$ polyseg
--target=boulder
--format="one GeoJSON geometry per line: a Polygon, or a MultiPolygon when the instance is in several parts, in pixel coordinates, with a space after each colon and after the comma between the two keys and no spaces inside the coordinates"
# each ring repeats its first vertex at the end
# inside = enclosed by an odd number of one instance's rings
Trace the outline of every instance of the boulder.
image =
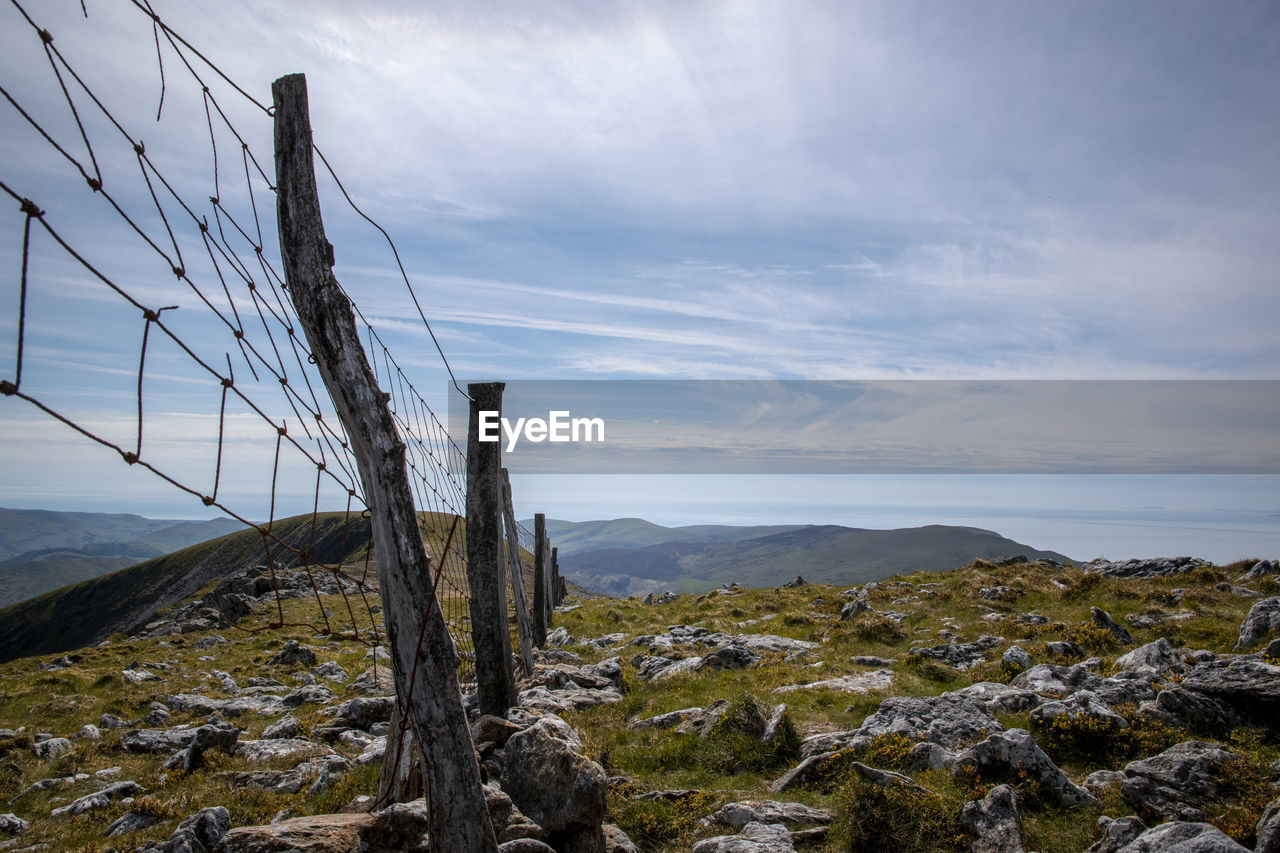
{"type": "Polygon", "coordinates": [[[1004,641],[1004,637],[984,636],[973,642],[961,644],[952,642],[932,647],[914,647],[909,650],[909,655],[939,660],[961,670],[969,669],[984,661],[986,651],[999,645],[1004,641]]]}
{"type": "Polygon", "coordinates": [[[1200,808],[1219,797],[1231,783],[1235,754],[1215,744],[1194,740],[1180,743],[1157,755],[1129,763],[1124,769],[1125,778],[1121,785],[1121,797],[1137,811],[1154,813],[1165,820],[1202,820],[1204,815],[1200,808]]]}
{"type": "Polygon", "coordinates": [[[368,668],[362,673],[348,686],[347,691],[369,695],[384,694],[395,690],[394,678],[388,666],[377,666],[368,668]]]}
{"type": "Polygon", "coordinates": [[[1116,853],[1140,836],[1147,828],[1144,822],[1137,816],[1130,816],[1116,820],[1103,816],[1098,819],[1098,825],[1104,832],[1103,836],[1087,849],[1086,853],[1116,853]]]}
{"type": "Polygon", "coordinates": [[[985,797],[966,803],[961,814],[961,822],[970,835],[972,853],[1025,853],[1019,829],[1019,818],[1016,793],[1007,785],[999,785],[989,791],[985,797]]]}
{"type": "Polygon", "coordinates": [[[325,814],[288,819],[263,826],[238,827],[229,830],[219,845],[219,853],[285,853],[290,850],[299,853],[348,853],[361,847],[361,834],[373,826],[375,819],[372,814],[356,813],[352,814],[325,814]]]}
{"type": "Polygon", "coordinates": [[[179,769],[188,773],[202,768],[204,753],[210,749],[218,749],[230,756],[236,749],[240,732],[237,727],[230,723],[220,722],[199,727],[195,730],[195,734],[188,746],[171,757],[163,766],[167,769],[179,769]]]}
{"type": "Polygon", "coordinates": [[[844,604],[841,610],[840,617],[840,621],[848,621],[858,614],[868,612],[871,610],[869,602],[865,597],[857,597],[844,604]]]}
{"type": "Polygon", "coordinates": [[[554,849],[545,843],[534,839],[516,839],[500,844],[497,849],[499,853],[558,853],[554,849]]]}
{"type": "Polygon", "coordinates": [[[1043,704],[1031,711],[1030,719],[1033,724],[1044,726],[1053,725],[1064,720],[1088,720],[1091,724],[1091,730],[1110,731],[1129,728],[1129,722],[1115,712],[1092,691],[1081,690],[1062,700],[1051,701],[1043,704]]]}
{"type": "Polygon", "coordinates": [[[1264,810],[1256,826],[1256,853],[1280,853],[1280,799],[1275,799],[1264,810]]]}
{"type": "Polygon", "coordinates": [[[743,827],[739,834],[731,836],[719,836],[702,840],[696,843],[692,849],[693,853],[794,853],[795,849],[789,831],[781,824],[769,824],[758,822],[752,822],[743,827]]]}
{"type": "Polygon", "coordinates": [[[603,847],[602,825],[606,804],[607,776],[601,767],[576,751],[582,748],[580,739],[566,740],[558,727],[544,719],[511,736],[504,750],[502,777],[502,788],[521,812],[547,832],[547,840],[553,847],[576,851],[601,851],[603,847]]]}
{"type": "Polygon", "coordinates": [[[956,779],[977,778],[992,780],[1022,775],[1037,786],[1041,794],[1059,805],[1067,807],[1096,803],[1096,797],[1073,783],[1038,746],[1026,730],[1013,729],[993,735],[958,754],[952,767],[952,774],[956,779]]]}
{"type": "Polygon", "coordinates": [[[974,699],[980,702],[992,713],[1016,713],[1030,709],[1044,703],[1045,699],[1034,692],[998,682],[978,682],[953,692],[959,695],[974,699]]]}
{"type": "Polygon", "coordinates": [[[640,853],[640,851],[623,830],[614,824],[606,824],[602,827],[604,835],[604,853],[640,853]]]}
{"type": "Polygon", "coordinates": [[[1119,853],[1249,853],[1248,849],[1239,844],[1215,827],[1207,823],[1171,821],[1148,830],[1120,849],[1119,853]]]}
{"type": "Polygon", "coordinates": [[[195,736],[195,730],[189,728],[168,730],[150,729],[131,730],[125,733],[121,740],[121,746],[127,751],[135,753],[171,754],[190,745],[195,736]]]}
{"type": "Polygon", "coordinates": [[[1083,787],[1095,796],[1099,796],[1109,790],[1118,788],[1125,778],[1123,772],[1101,769],[1089,774],[1082,783],[1083,787]]]}
{"type": "Polygon", "coordinates": [[[827,810],[815,808],[799,803],[764,800],[748,800],[726,804],[701,821],[705,825],[716,824],[735,829],[743,827],[752,822],[783,824],[789,826],[797,826],[814,824],[825,825],[830,824],[834,819],[833,813],[827,810]]]}
{"type": "Polygon", "coordinates": [[[571,711],[603,704],[620,702],[623,698],[621,694],[611,690],[592,690],[574,689],[552,690],[542,686],[538,686],[519,692],[516,705],[523,708],[532,708],[560,712],[571,711]]]}
{"type": "Polygon", "coordinates": [[[762,659],[748,648],[732,645],[712,652],[703,657],[696,667],[697,672],[710,669],[723,670],[744,669],[757,663],[762,659]]]}
{"type": "Polygon", "coordinates": [[[1249,650],[1263,643],[1267,638],[1280,631],[1280,597],[1274,596],[1254,603],[1240,627],[1238,641],[1235,647],[1238,650],[1249,650]]]}
{"type": "Polygon", "coordinates": [[[281,794],[295,794],[301,791],[306,782],[306,778],[301,771],[295,769],[286,771],[232,771],[214,774],[216,779],[226,780],[232,790],[240,790],[246,788],[257,788],[281,794]]]}
{"type": "Polygon", "coordinates": [[[68,738],[56,737],[34,744],[33,750],[37,758],[43,761],[49,761],[60,757],[71,751],[72,743],[68,738]]]}
{"type": "Polygon", "coordinates": [[[897,772],[871,767],[860,762],[854,761],[849,764],[849,769],[860,778],[865,781],[880,787],[895,789],[904,789],[916,793],[931,796],[932,792],[917,783],[908,776],[897,772]]]}
{"type": "Polygon", "coordinates": [[[1083,687],[1094,686],[1101,678],[1079,665],[1067,666],[1045,663],[1040,663],[1014,677],[1010,683],[1014,686],[1045,695],[1063,697],[1083,687]]]}
{"type": "Polygon", "coordinates": [[[1171,672],[1182,672],[1185,668],[1181,659],[1169,641],[1163,637],[1139,647],[1117,659],[1114,666],[1119,670],[1133,672],[1150,672],[1162,675],[1171,672]]]}
{"type": "Polygon", "coordinates": [[[348,680],[349,677],[346,671],[335,661],[330,661],[312,668],[311,673],[314,677],[338,683],[342,683],[348,680]]]}
{"type": "Polygon", "coordinates": [[[863,742],[885,734],[900,734],[912,740],[925,740],[950,748],[967,745],[1003,728],[982,703],[974,699],[954,693],[945,693],[935,697],[890,697],[882,701],[877,711],[870,715],[854,733],[853,740],[863,742]]]}
{"type": "Polygon", "coordinates": [[[1031,666],[1031,659],[1029,654],[1019,646],[1015,645],[1005,650],[1001,659],[1004,666],[1012,670],[1019,672],[1023,671],[1031,666]]]}
{"type": "Polygon", "coordinates": [[[297,737],[301,732],[301,722],[291,715],[287,715],[264,729],[261,735],[261,739],[287,739],[297,737]]]}
{"type": "Polygon", "coordinates": [[[1132,559],[1117,561],[1097,560],[1083,566],[1085,571],[1098,573],[1113,577],[1151,577],[1176,575],[1199,568],[1211,568],[1212,564],[1202,559],[1183,556],[1170,558],[1132,559]]]}
{"type": "Polygon", "coordinates": [[[776,794],[781,793],[794,787],[809,785],[821,780],[826,776],[828,763],[837,753],[832,751],[811,754],[806,757],[797,765],[771,784],[769,788],[770,792],[776,794]]]}
{"type": "Polygon", "coordinates": [[[333,719],[329,726],[335,728],[369,731],[376,724],[390,722],[395,704],[395,696],[376,696],[372,697],[359,697],[348,700],[337,706],[333,719]]]}
{"type": "Polygon", "coordinates": [[[29,829],[29,822],[18,817],[12,813],[0,814],[0,832],[13,836],[19,835],[25,832],[29,829]]]}
{"type": "Polygon", "coordinates": [[[89,811],[108,807],[112,800],[136,795],[142,792],[141,786],[132,781],[122,781],[90,794],[85,795],[72,801],[66,805],[53,809],[50,814],[55,817],[77,815],[89,811]]]}
{"type": "Polygon", "coordinates": [[[694,734],[704,738],[709,736],[716,725],[727,712],[729,707],[728,700],[717,700],[706,708],[690,716],[676,726],[675,731],[679,733],[694,734]]]}
{"type": "Polygon", "coordinates": [[[803,684],[785,685],[774,689],[772,693],[781,694],[802,690],[830,689],[848,693],[864,694],[872,691],[888,689],[892,683],[894,672],[888,668],[867,673],[847,675],[803,684]]]}
{"type": "Polygon", "coordinates": [[[1129,631],[1115,621],[1108,612],[1094,605],[1091,609],[1091,619],[1093,624],[1108,631],[1123,645],[1133,645],[1135,641],[1129,631]]]}
{"type": "Polygon", "coordinates": [[[704,709],[698,707],[694,707],[670,712],[643,719],[630,723],[630,729],[637,730],[647,728],[656,728],[667,729],[674,728],[687,719],[699,713],[704,709]]]}
{"type": "Polygon", "coordinates": [[[1244,580],[1254,580],[1269,575],[1280,574],[1280,563],[1275,560],[1258,560],[1249,571],[1239,579],[1244,580]]]}
{"type": "Polygon", "coordinates": [[[902,769],[908,772],[918,772],[926,770],[938,770],[950,767],[954,761],[954,756],[938,744],[925,741],[914,745],[902,762],[902,769]]]}
{"type": "Polygon", "coordinates": [[[470,725],[474,744],[490,742],[501,748],[505,746],[508,739],[514,734],[522,730],[522,727],[501,718],[489,715],[483,715],[470,725]]]}
{"type": "Polygon", "coordinates": [[[235,748],[235,755],[252,762],[310,754],[319,751],[330,751],[325,747],[305,739],[295,738],[283,738],[279,739],[264,739],[240,741],[235,748]]]}
{"type": "Polygon", "coordinates": [[[542,839],[545,834],[544,830],[521,812],[512,802],[510,798],[493,782],[484,785],[483,792],[487,809],[496,840],[500,843],[522,838],[542,839]]]}
{"type": "Polygon", "coordinates": [[[230,828],[230,818],[227,808],[220,806],[203,808],[182,821],[165,844],[160,847],[161,853],[213,853],[230,828]]]}
{"type": "Polygon", "coordinates": [[[135,833],[147,828],[163,820],[160,816],[144,811],[130,811],[113,821],[103,833],[107,837],[135,833]]]}
{"type": "Polygon", "coordinates": [[[286,709],[292,709],[308,703],[327,705],[337,700],[337,695],[327,686],[315,684],[309,684],[296,688],[280,700],[286,709]]]}
{"type": "Polygon", "coordinates": [[[301,646],[297,640],[291,639],[286,641],[280,652],[268,659],[268,665],[277,666],[301,666],[310,667],[317,665],[317,659],[314,650],[308,647],[301,646]]]}
{"type": "Polygon", "coordinates": [[[1160,692],[1151,703],[1143,703],[1142,711],[1172,724],[1201,729],[1224,729],[1237,724],[1272,725],[1280,715],[1280,667],[1255,658],[1239,657],[1223,660],[1214,660],[1195,665],[1177,685],[1160,692]]]}

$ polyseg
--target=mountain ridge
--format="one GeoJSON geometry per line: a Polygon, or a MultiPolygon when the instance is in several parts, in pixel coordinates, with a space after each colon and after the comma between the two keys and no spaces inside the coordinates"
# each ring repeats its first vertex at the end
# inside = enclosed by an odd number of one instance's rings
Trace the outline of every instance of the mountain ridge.
{"type": "MultiPolygon", "coordinates": [[[[703,542],[689,537],[671,539],[646,546],[625,545],[584,550],[561,550],[559,561],[562,574],[589,589],[613,595],[631,595],[668,589],[695,593],[732,582],[752,586],[772,586],[799,575],[816,582],[840,584],[864,583],[898,573],[918,570],[943,571],[971,561],[1018,555],[1070,564],[1078,561],[1057,552],[1037,549],[982,528],[940,525],[881,530],[830,525],[804,525],[762,535],[703,542]]],[[[599,528],[593,528],[593,537],[600,542],[599,528]]]]}
{"type": "Polygon", "coordinates": [[[0,608],[59,588],[108,573],[241,530],[244,525],[228,517],[203,520],[153,519],[131,514],[68,512],[0,508],[0,608]]]}

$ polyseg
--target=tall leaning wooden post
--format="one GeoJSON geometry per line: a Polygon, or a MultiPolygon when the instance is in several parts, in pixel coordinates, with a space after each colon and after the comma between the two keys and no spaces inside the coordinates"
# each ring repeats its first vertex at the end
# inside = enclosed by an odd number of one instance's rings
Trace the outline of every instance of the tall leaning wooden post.
{"type": "Polygon", "coordinates": [[[502,718],[517,701],[512,668],[512,654],[506,596],[506,575],[503,564],[502,519],[501,441],[479,441],[479,421],[482,412],[496,412],[500,418],[504,383],[468,383],[467,390],[471,399],[467,445],[467,525],[466,534],[467,572],[470,591],[469,603],[475,656],[478,702],[481,713],[502,718]]]}
{"type": "Polygon", "coordinates": [[[441,610],[433,596],[430,561],[423,545],[406,468],[406,450],[360,343],[351,306],[333,274],[333,250],[324,233],[315,179],[305,77],[294,73],[273,83],[277,213],[287,290],[323,380],[355,454],[370,514],[387,639],[391,650],[398,703],[422,737],[416,739],[425,770],[430,835],[434,849],[478,853],[496,853],[497,847],[482,791],[480,774],[458,687],[455,651],[441,610]]]}
{"type": "Polygon", "coordinates": [[[534,633],[534,643],[540,647],[545,647],[548,624],[546,600],[547,594],[547,574],[550,568],[547,564],[545,518],[545,513],[536,513],[534,518],[535,530],[534,557],[535,561],[534,574],[534,605],[533,609],[534,633]]]}

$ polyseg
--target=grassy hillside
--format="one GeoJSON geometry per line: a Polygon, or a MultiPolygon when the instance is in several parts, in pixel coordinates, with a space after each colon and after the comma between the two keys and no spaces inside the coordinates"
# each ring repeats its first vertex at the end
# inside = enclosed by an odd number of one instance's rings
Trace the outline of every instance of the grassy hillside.
{"type": "Polygon", "coordinates": [[[560,556],[561,573],[590,589],[622,595],[668,588],[685,591],[702,591],[731,582],[760,587],[801,575],[811,582],[851,584],[882,578],[894,573],[919,570],[940,571],[974,560],[1021,554],[1033,559],[1046,558],[1070,563],[1070,558],[1054,552],[1038,550],[991,532],[974,528],[936,525],[893,530],[872,530],[825,525],[803,527],[732,542],[669,542],[638,549],[614,548],[560,556]]]}
{"type": "MultiPolygon", "coordinates": [[[[33,598],[0,610],[0,661],[28,655],[63,651],[91,644],[145,621],[155,611],[174,604],[213,581],[232,574],[240,568],[267,562],[262,536],[255,529],[248,529],[33,598]]],[[[345,545],[348,560],[364,550],[369,539],[368,522],[356,517],[347,529],[345,513],[322,513],[315,517],[307,515],[276,521],[272,535],[298,549],[308,548],[314,562],[336,562],[345,545]]],[[[297,563],[297,555],[278,545],[271,550],[276,561],[289,566],[297,563]]]]}
{"type": "MultiPolygon", "coordinates": [[[[666,605],[646,606],[638,598],[589,600],[555,618],[574,638],[565,646],[589,663],[617,656],[627,687],[621,701],[561,714],[585,741],[584,752],[611,775],[606,820],[619,824],[644,853],[688,853],[699,839],[733,831],[698,822],[728,802],[778,798],[832,811],[830,830],[796,848],[810,853],[846,853],[851,850],[968,851],[960,809],[991,786],[991,779],[959,780],[944,770],[905,770],[926,793],[868,785],[837,759],[826,776],[776,795],[768,787],[799,760],[800,738],[855,729],[889,696],[932,696],[982,681],[1008,682],[1014,673],[1000,664],[1001,651],[1016,643],[1036,661],[1053,660],[1048,641],[1073,639],[1099,658],[1098,671],[1109,674],[1127,648],[1090,624],[1090,606],[1104,607],[1143,644],[1164,636],[1178,647],[1230,654],[1240,621],[1255,600],[1218,587],[1243,573],[1243,566],[1203,569],[1175,577],[1121,580],[1032,564],[997,567],[981,561],[956,570],[896,576],[868,593],[871,608],[901,613],[897,621],[875,612],[840,621],[840,587],[767,588],[684,596],[666,605]],[[819,645],[794,659],[771,652],[750,669],[707,669],[660,681],[645,681],[632,663],[639,647],[612,649],[576,642],[617,632],[619,646],[683,623],[729,633],[770,633],[819,645]],[[945,631],[968,641],[986,633],[1004,638],[975,669],[963,672],[908,652],[940,642],[945,631]],[[705,737],[658,728],[632,728],[633,721],[681,709],[708,706],[719,699],[729,703],[730,714],[705,737]],[[880,670],[892,671],[892,684],[861,693],[822,688],[775,694],[776,688],[880,670]],[[750,731],[765,711],[785,701],[788,734],[767,747],[750,731]],[[1188,616],[1145,628],[1130,618],[1177,611],[1188,616]],[[1047,617],[1043,625],[1018,619],[1028,611],[1047,617]],[[981,589],[1007,588],[998,599],[983,598],[981,589]]],[[[107,713],[134,720],[171,694],[195,691],[214,699],[235,696],[209,672],[216,667],[244,686],[252,676],[273,676],[294,687],[296,666],[270,666],[266,661],[290,638],[314,646],[320,661],[338,663],[352,679],[370,664],[367,645],[340,637],[318,638],[303,629],[265,630],[270,612],[247,616],[243,631],[224,632],[227,642],[201,648],[198,635],[127,641],[81,650],[66,669],[40,670],[47,657],[0,663],[0,727],[15,730],[0,742],[7,768],[0,776],[0,801],[32,825],[20,843],[62,850],[132,849],[167,838],[179,821],[203,805],[226,805],[234,827],[266,823],[276,818],[333,812],[377,788],[377,764],[353,766],[322,794],[285,794],[253,788],[233,789],[225,772],[289,769],[298,759],[258,761],[211,751],[204,767],[190,773],[161,771],[166,756],[128,752],[122,746],[122,730],[103,729],[100,741],[74,737],[79,728],[107,713]],[[145,794],[73,817],[51,817],[51,809],[104,785],[91,775],[107,768],[144,786],[145,794]],[[155,825],[105,840],[104,829],[130,810],[154,814],[155,825]],[[70,752],[43,762],[33,753],[35,731],[71,738],[70,752]],[[161,680],[131,685],[120,674],[135,661],[148,661],[161,680]],[[90,776],[18,796],[32,781],[75,774],[90,776]]],[[[1204,806],[1205,818],[1252,848],[1252,826],[1273,794],[1268,766],[1280,756],[1276,729],[1186,730],[1144,718],[1131,707],[1120,707],[1133,724],[1123,731],[1036,728],[1025,711],[996,714],[1003,727],[1026,729],[1077,784],[1097,769],[1114,769],[1192,737],[1221,741],[1239,757],[1230,785],[1204,806]]],[[[1113,785],[1093,804],[1067,810],[1034,797],[1034,783],[1017,779],[1023,848],[1047,851],[1081,851],[1099,838],[1098,816],[1132,814],[1113,785]]],[[[855,758],[874,767],[900,769],[911,739],[886,737],[855,758]]],[[[292,711],[306,737],[333,719],[332,711],[310,702],[292,711]]],[[[234,719],[243,740],[259,737],[275,718],[247,713],[234,719]]],[[[206,717],[198,711],[176,711],[167,725],[202,724],[206,717]]],[[[287,619],[301,621],[307,600],[285,601],[287,619]]],[[[350,760],[362,746],[342,741],[326,744],[350,760]]],[[[1280,593],[1273,577],[1250,584],[1265,596],[1280,593]]],[[[664,655],[706,655],[705,647],[681,647],[664,655]]],[[[332,683],[337,701],[354,695],[347,683],[332,683]]],[[[342,601],[333,596],[324,605],[340,611],[342,601]]]]}

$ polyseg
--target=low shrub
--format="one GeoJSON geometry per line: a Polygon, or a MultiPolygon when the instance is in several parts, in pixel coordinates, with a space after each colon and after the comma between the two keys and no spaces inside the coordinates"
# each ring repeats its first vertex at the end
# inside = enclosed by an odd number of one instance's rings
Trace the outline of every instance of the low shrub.
{"type": "Polygon", "coordinates": [[[966,851],[970,849],[968,835],[959,820],[959,805],[938,795],[904,787],[879,786],[854,776],[841,787],[838,795],[848,821],[848,836],[846,849],[852,851],[875,850],[911,852],[916,851],[966,851]]]}

